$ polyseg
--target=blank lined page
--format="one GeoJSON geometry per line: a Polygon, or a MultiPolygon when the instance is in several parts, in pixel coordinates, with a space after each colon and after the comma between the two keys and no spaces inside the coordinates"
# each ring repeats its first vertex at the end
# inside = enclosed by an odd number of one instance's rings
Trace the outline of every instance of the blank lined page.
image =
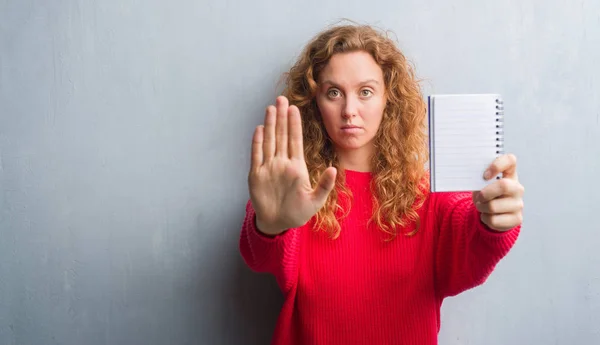
{"type": "Polygon", "coordinates": [[[485,181],[482,174],[498,155],[496,151],[501,150],[495,145],[503,143],[496,140],[501,137],[502,128],[495,127],[500,124],[496,106],[501,95],[493,94],[482,94],[476,95],[467,94],[463,95],[431,95],[429,101],[430,151],[431,191],[465,191],[480,190],[492,181],[485,181]]]}

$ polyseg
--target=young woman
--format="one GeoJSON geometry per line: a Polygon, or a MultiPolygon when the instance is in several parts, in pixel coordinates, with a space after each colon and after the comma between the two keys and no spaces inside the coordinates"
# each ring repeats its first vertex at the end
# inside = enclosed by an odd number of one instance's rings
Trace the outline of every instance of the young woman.
{"type": "Polygon", "coordinates": [[[491,162],[485,179],[503,172],[503,177],[477,192],[429,193],[427,169],[426,106],[413,72],[403,54],[391,40],[371,27],[350,25],[328,28],[310,42],[288,74],[285,93],[266,109],[264,124],[256,128],[253,136],[251,166],[248,179],[250,197],[241,231],[240,250],[247,265],[255,271],[273,273],[285,297],[272,344],[384,344],[425,345],[436,344],[440,323],[440,307],[445,298],[482,284],[514,244],[521,229],[524,187],[518,182],[515,156],[504,155],[491,162]]]}

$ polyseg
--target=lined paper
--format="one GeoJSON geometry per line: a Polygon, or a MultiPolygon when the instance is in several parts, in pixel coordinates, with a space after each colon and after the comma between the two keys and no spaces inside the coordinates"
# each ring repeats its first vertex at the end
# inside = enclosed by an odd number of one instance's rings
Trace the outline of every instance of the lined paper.
{"type": "Polygon", "coordinates": [[[465,191],[480,190],[494,180],[487,181],[483,180],[483,173],[498,155],[496,144],[503,144],[495,140],[503,136],[495,133],[502,131],[502,128],[495,128],[502,122],[497,122],[496,107],[501,96],[497,94],[465,94],[461,95],[431,95],[429,101],[430,151],[431,191],[465,191]]]}

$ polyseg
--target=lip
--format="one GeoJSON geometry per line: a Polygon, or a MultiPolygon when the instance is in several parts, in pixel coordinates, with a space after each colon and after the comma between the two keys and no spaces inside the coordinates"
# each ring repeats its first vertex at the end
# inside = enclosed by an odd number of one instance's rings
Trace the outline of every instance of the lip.
{"type": "Polygon", "coordinates": [[[361,132],[362,131],[362,127],[350,125],[346,126],[343,126],[341,129],[342,132],[348,134],[356,134],[361,132]]]}

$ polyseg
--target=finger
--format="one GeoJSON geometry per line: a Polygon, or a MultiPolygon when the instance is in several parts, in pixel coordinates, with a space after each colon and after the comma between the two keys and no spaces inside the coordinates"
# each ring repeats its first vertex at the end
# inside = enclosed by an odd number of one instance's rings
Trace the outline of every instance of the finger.
{"type": "Polygon", "coordinates": [[[262,165],[263,161],[263,149],[264,129],[264,125],[259,125],[261,126],[257,126],[254,132],[252,144],[251,165],[251,169],[254,170],[258,169],[262,165]]]}
{"type": "Polygon", "coordinates": [[[518,179],[517,174],[517,160],[515,155],[511,154],[505,154],[507,155],[502,155],[495,159],[486,170],[484,173],[484,179],[488,180],[501,173],[502,173],[504,178],[518,179]]]}
{"type": "Polygon", "coordinates": [[[277,112],[276,127],[275,131],[276,135],[276,150],[275,155],[282,157],[288,157],[287,148],[288,150],[288,135],[287,131],[288,123],[287,125],[288,110],[289,104],[287,98],[283,96],[279,96],[276,101],[277,107],[277,112]]]}
{"type": "Polygon", "coordinates": [[[263,155],[264,163],[272,159],[275,153],[275,129],[276,113],[276,109],[273,105],[267,106],[265,117],[265,124],[263,132],[263,155]]]}
{"type": "Polygon", "coordinates": [[[523,217],[521,212],[514,213],[496,214],[492,215],[483,213],[481,215],[481,221],[488,226],[493,229],[501,231],[506,231],[511,229],[517,226],[522,224],[523,217]]]}
{"type": "Polygon", "coordinates": [[[289,129],[288,133],[290,141],[289,142],[289,152],[290,158],[304,159],[303,146],[303,139],[301,119],[299,109],[293,105],[289,107],[289,114],[288,125],[289,129]]]}
{"type": "Polygon", "coordinates": [[[313,199],[319,210],[325,203],[329,194],[333,189],[335,185],[337,171],[335,167],[330,167],[325,170],[321,176],[319,181],[313,193],[313,199]]]}
{"type": "Polygon", "coordinates": [[[521,184],[517,181],[511,179],[503,178],[492,183],[488,185],[480,191],[477,197],[476,202],[484,203],[501,196],[523,196],[523,188],[521,184]]]}
{"type": "Polygon", "coordinates": [[[522,199],[516,198],[504,197],[506,198],[499,198],[489,201],[490,202],[478,203],[476,204],[476,208],[482,213],[490,214],[494,214],[513,213],[522,211],[524,205],[522,199]]]}

